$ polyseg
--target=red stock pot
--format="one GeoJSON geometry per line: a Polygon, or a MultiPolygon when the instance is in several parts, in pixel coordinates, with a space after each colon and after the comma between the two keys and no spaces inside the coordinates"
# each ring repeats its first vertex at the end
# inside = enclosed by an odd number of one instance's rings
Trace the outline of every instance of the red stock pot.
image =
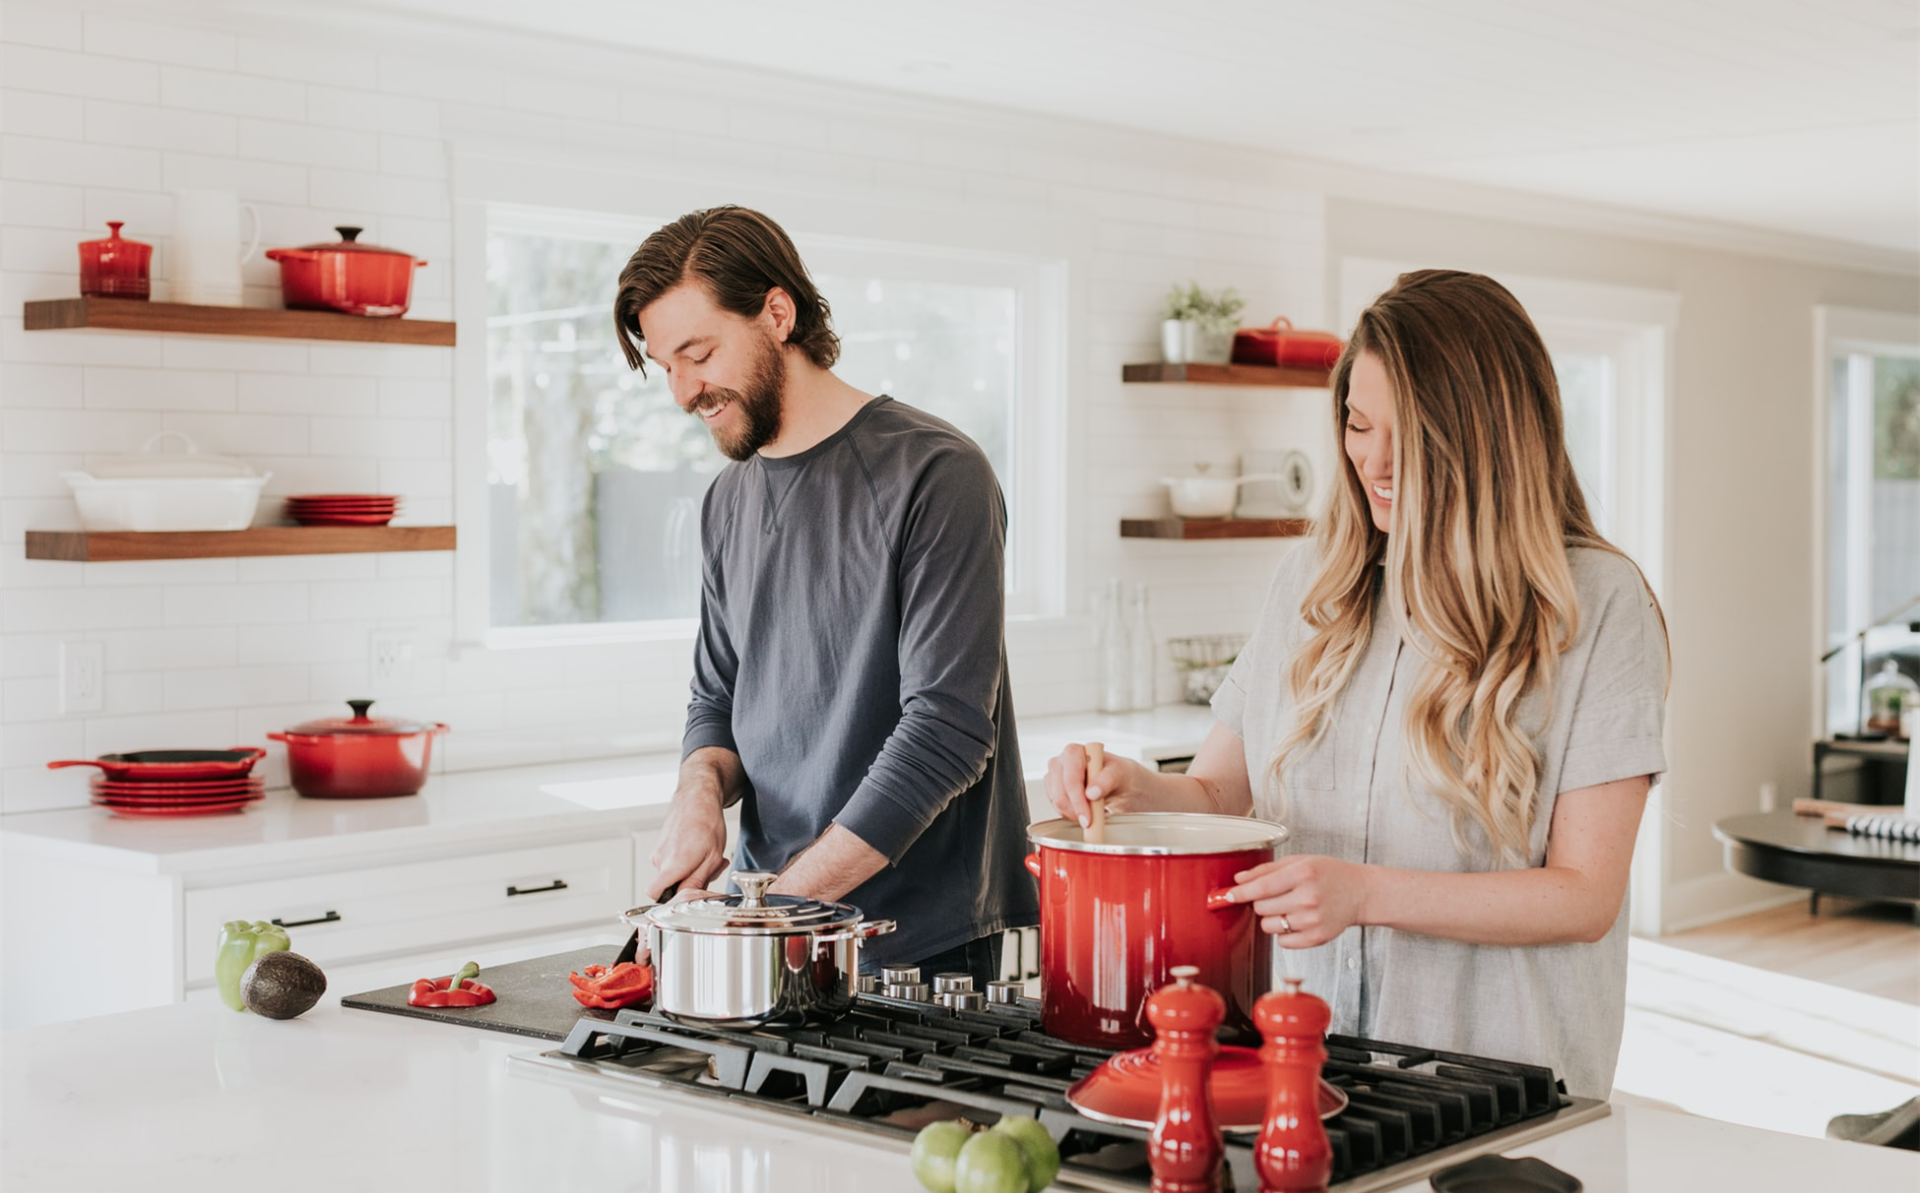
{"type": "Polygon", "coordinates": [[[1225,1028],[1242,1039],[1257,1039],[1251,1016],[1254,1002],[1270,983],[1267,953],[1252,906],[1218,900],[1239,872],[1272,860],[1287,834],[1282,826],[1248,818],[1182,813],[1126,813],[1107,816],[1102,841],[1091,843],[1077,821],[1061,819],[1032,824],[1028,836],[1038,851],[1026,859],[1040,886],[1040,942],[1043,1027],[1050,1034],[1073,1043],[1111,1049],[1131,1049],[1151,1043],[1154,1034],[1143,1013],[1148,996],[1171,981],[1174,966],[1195,966],[1199,972],[1190,979],[1217,991],[1226,1002],[1225,1028]]]}
{"type": "Polygon", "coordinates": [[[290,309],[336,310],[350,314],[396,318],[408,310],[414,268],[428,264],[407,252],[356,242],[362,229],[355,226],[339,226],[340,242],[268,250],[265,256],[280,263],[284,306],[290,309]]]}
{"type": "Polygon", "coordinates": [[[292,786],[300,795],[317,798],[373,798],[412,795],[427,782],[433,737],[448,731],[448,725],[367,716],[373,700],[349,700],[354,715],[349,718],[328,718],[302,723],[287,730],[267,734],[267,738],[287,744],[292,786]]]}

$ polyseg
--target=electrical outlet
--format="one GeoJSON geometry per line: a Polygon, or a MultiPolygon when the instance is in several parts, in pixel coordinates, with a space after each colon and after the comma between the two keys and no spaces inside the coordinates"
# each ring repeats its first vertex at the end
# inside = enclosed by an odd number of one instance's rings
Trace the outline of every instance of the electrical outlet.
{"type": "Polygon", "coordinates": [[[370,680],[372,693],[377,694],[402,690],[411,681],[416,650],[416,642],[412,633],[403,631],[374,631],[370,637],[370,680]]]}
{"type": "Polygon", "coordinates": [[[1771,812],[1776,810],[1778,801],[1778,792],[1776,783],[1769,781],[1761,784],[1759,788],[1759,803],[1761,812],[1771,812]]]}
{"type": "Polygon", "coordinates": [[[102,711],[104,703],[104,676],[103,647],[101,643],[65,642],[60,647],[60,713],[65,714],[102,711]]]}

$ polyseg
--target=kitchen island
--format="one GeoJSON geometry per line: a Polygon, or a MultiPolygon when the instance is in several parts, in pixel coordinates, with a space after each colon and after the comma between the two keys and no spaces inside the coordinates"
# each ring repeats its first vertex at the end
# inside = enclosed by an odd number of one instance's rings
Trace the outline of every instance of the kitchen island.
{"type": "MultiPolygon", "coordinates": [[[[917,1189],[903,1145],[756,1114],[602,1078],[553,1072],[522,1060],[545,1046],[527,1038],[341,1008],[331,999],[298,1019],[275,1022],[206,1002],[190,1002],[10,1032],[0,1038],[0,1119],[5,1131],[0,1186],[8,1190],[142,1190],[146,1193],[287,1190],[657,1190],[663,1193],[802,1193],[917,1189]]],[[[1914,1154],[1759,1131],[1636,1105],[1618,1105],[1604,1118],[1514,1149],[1514,1155],[1534,1155],[1580,1178],[1591,1193],[1696,1193],[1700,1190],[1911,1190],[1920,1186],[1920,1158],[1914,1154]]]]}

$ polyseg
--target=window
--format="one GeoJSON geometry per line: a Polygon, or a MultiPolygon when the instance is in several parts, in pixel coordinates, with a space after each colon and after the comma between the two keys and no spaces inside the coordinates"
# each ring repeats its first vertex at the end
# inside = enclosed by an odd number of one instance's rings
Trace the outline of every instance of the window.
{"type": "Polygon", "coordinates": [[[1823,495],[1825,532],[1824,632],[1830,656],[1825,665],[1825,727],[1828,734],[1855,734],[1862,729],[1862,682],[1890,660],[1910,677],[1920,681],[1920,637],[1909,625],[1920,618],[1920,346],[1911,342],[1912,324],[1864,312],[1822,311],[1825,374],[1823,495]]]}
{"type": "MultiPolygon", "coordinates": [[[[700,575],[699,514],[705,489],[725,463],[703,426],[674,406],[662,370],[630,373],[615,341],[610,310],[619,270],[655,223],[600,221],[521,209],[490,211],[487,245],[489,414],[488,423],[490,624],[498,630],[539,627],[683,625],[698,614],[700,575]]],[[[1051,489],[1036,472],[1058,420],[1057,339],[1042,333],[1058,316],[1059,266],[986,254],[804,237],[795,240],[832,309],[844,350],[834,372],[859,389],[893,396],[954,423],[982,446],[998,476],[1009,507],[1008,612],[1042,613],[1059,581],[1037,562],[1045,556],[1051,489]]]]}

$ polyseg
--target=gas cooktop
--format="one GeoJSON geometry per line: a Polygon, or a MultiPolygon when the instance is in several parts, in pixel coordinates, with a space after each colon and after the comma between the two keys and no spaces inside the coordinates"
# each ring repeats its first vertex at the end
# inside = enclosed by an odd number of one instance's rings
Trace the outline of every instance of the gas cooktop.
{"type": "MultiPolygon", "coordinates": [[[[1037,1117],[1061,1146],[1061,1186],[1120,1193],[1149,1187],[1145,1129],[1092,1120],[1067,1102],[1066,1090],[1112,1053],[1064,1042],[1041,1032],[1039,1003],[1028,999],[982,1004],[977,997],[934,1002],[865,992],[845,1018],[819,1026],[732,1031],[691,1028],[649,1012],[625,1011],[613,1023],[582,1018],[559,1049],[515,1059],[687,1096],[726,1099],[729,1111],[800,1117],[854,1134],[908,1142],[928,1122],[961,1116],[986,1124],[1007,1113],[1037,1117]]],[[[1547,1068],[1338,1035],[1329,1037],[1323,1077],[1346,1092],[1349,1106],[1326,1123],[1334,1155],[1333,1184],[1345,1193],[1391,1188],[1478,1154],[1510,1150],[1536,1138],[1606,1116],[1606,1102],[1568,1097],[1547,1068]]],[[[1227,1134],[1228,1190],[1257,1191],[1250,1134],[1227,1134]]]]}

